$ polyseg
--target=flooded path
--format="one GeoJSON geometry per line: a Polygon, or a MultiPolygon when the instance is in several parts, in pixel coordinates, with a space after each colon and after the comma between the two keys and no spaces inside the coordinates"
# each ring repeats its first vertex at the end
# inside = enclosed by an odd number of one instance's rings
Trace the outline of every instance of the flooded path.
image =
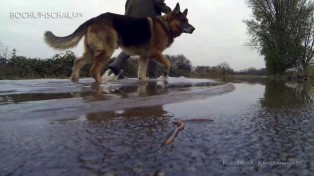
{"type": "Polygon", "coordinates": [[[50,79],[40,80],[0,81],[0,175],[142,175],[271,175],[312,175],[314,171],[314,118],[313,87],[309,85],[296,85],[271,80],[253,81],[242,81],[227,84],[205,79],[171,78],[167,81],[153,80],[142,82],[133,78],[96,86],[91,79],[84,79],[75,85],[67,80],[50,79]],[[185,121],[185,128],[178,136],[172,145],[161,146],[175,128],[174,121],[179,119],[185,121]]]}

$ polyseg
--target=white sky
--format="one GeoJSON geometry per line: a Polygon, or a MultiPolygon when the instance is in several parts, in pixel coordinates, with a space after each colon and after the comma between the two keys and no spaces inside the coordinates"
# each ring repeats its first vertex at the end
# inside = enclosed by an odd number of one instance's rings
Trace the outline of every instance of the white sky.
{"type": "MultiPolygon", "coordinates": [[[[247,6],[244,0],[166,0],[167,6],[173,8],[178,1],[181,6],[181,10],[188,8],[189,12],[188,17],[190,22],[196,29],[193,34],[184,34],[177,38],[171,47],[163,53],[172,55],[183,54],[192,62],[193,66],[201,65],[204,66],[213,66],[225,61],[235,70],[239,70],[251,67],[260,68],[265,67],[264,61],[263,57],[258,55],[257,51],[244,45],[248,40],[246,25],[241,21],[250,18],[251,11],[247,6]]],[[[124,10],[125,0],[93,0],[89,1],[83,0],[55,0],[51,1],[35,0],[1,0],[0,15],[0,42],[8,45],[10,49],[17,48],[17,54],[29,57],[49,58],[60,52],[49,47],[43,42],[43,35],[45,31],[49,30],[58,36],[64,36],[71,33],[82,23],[89,19],[102,13],[109,12],[123,14],[124,10]],[[48,19],[43,17],[39,19],[25,18],[10,18],[11,13],[20,13],[22,12],[42,13],[51,12],[58,12],[63,13],[68,12],[83,13],[82,17],[69,19],[65,18],[60,18],[48,19]]],[[[73,51],[79,56],[83,53],[82,40],[79,45],[73,51]]],[[[117,50],[114,55],[118,54],[117,50]]]]}

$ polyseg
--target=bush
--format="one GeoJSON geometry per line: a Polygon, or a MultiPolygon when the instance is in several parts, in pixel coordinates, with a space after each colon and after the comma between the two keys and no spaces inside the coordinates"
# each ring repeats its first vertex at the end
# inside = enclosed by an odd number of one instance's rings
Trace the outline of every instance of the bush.
{"type": "Polygon", "coordinates": [[[314,67],[312,66],[308,68],[308,77],[313,80],[314,78],[314,67]]]}
{"type": "MultiPolygon", "coordinates": [[[[23,79],[46,78],[69,78],[71,74],[72,70],[73,63],[76,58],[75,54],[71,51],[67,51],[64,53],[57,54],[50,58],[46,59],[32,58],[27,58],[23,56],[18,56],[15,54],[9,59],[2,59],[0,63],[0,79],[23,79]]],[[[191,62],[182,55],[177,56],[169,56],[171,63],[170,76],[174,77],[183,76],[189,76],[191,72],[191,62]]],[[[138,60],[130,59],[122,68],[126,77],[137,77],[138,60]]],[[[80,73],[80,77],[90,77],[90,69],[92,64],[88,63],[81,69],[80,73]]],[[[157,76],[163,75],[163,66],[159,66],[157,70],[157,76]]],[[[108,68],[104,67],[102,71],[103,72],[108,68]]],[[[112,62],[113,60],[109,61],[112,62]]]]}

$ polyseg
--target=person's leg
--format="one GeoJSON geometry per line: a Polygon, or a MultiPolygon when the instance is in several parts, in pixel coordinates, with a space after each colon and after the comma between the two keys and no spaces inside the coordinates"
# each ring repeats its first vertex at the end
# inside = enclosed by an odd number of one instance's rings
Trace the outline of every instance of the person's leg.
{"type": "Polygon", "coordinates": [[[114,74],[117,75],[119,74],[121,70],[121,66],[126,63],[126,62],[129,58],[130,56],[124,52],[122,51],[116,58],[109,66],[109,67],[114,74]]]}
{"type": "Polygon", "coordinates": [[[158,64],[154,59],[149,59],[148,66],[148,70],[147,68],[148,72],[148,76],[151,80],[152,79],[157,77],[156,73],[158,64]]]}

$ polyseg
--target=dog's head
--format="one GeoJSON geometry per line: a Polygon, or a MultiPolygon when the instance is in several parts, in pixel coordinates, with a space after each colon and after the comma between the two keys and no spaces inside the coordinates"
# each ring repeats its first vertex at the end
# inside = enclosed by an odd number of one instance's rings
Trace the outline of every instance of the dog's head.
{"type": "Polygon", "coordinates": [[[187,17],[188,9],[185,9],[182,13],[180,10],[180,6],[178,2],[175,7],[170,14],[174,18],[171,18],[170,23],[170,25],[178,30],[179,30],[180,33],[187,33],[192,34],[195,29],[191,24],[189,24],[187,17]]]}

